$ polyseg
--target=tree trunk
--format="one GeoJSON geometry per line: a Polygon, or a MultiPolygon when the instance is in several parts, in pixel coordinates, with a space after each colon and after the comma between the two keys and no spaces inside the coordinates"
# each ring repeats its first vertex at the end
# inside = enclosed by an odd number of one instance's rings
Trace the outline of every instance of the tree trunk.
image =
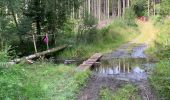
{"type": "Polygon", "coordinates": [[[94,17],[96,18],[97,17],[96,14],[96,0],[94,0],[94,17]]]}
{"type": "Polygon", "coordinates": [[[125,0],[123,0],[123,14],[124,16],[126,5],[126,4],[125,0]]]}
{"type": "Polygon", "coordinates": [[[130,5],[130,0],[127,0],[127,6],[129,9],[130,5]]]}
{"type": "Polygon", "coordinates": [[[104,0],[103,3],[103,8],[104,18],[105,20],[106,12],[106,0],[104,0]]]}
{"type": "Polygon", "coordinates": [[[89,16],[91,12],[90,10],[91,6],[90,4],[91,0],[88,0],[88,12],[89,16]]]}
{"type": "Polygon", "coordinates": [[[114,11],[115,13],[114,4],[115,0],[112,0],[112,16],[113,18],[115,16],[114,11]]]}
{"type": "Polygon", "coordinates": [[[153,12],[155,17],[156,11],[155,4],[155,0],[153,0],[153,7],[154,11],[153,12]]]}
{"type": "Polygon", "coordinates": [[[148,0],[148,18],[150,15],[150,0],[148,0]]]}
{"type": "Polygon", "coordinates": [[[100,18],[101,14],[101,0],[99,0],[98,3],[98,19],[100,23],[101,16],[100,18]]]}
{"type": "Polygon", "coordinates": [[[65,49],[67,46],[68,48],[68,45],[65,45],[55,48],[45,51],[33,54],[19,59],[15,59],[10,62],[11,64],[11,62],[18,63],[25,60],[30,60],[44,55],[58,51],[65,49]]]}
{"type": "Polygon", "coordinates": [[[20,43],[24,43],[23,42],[21,35],[20,33],[19,35],[19,26],[17,20],[17,18],[14,11],[13,7],[12,7],[10,3],[9,7],[10,5],[10,8],[12,15],[13,18],[16,26],[16,28],[18,32],[17,32],[19,37],[20,43]]]}
{"type": "Polygon", "coordinates": [[[37,35],[40,35],[41,33],[41,27],[40,22],[38,17],[36,20],[36,31],[37,35]]]}
{"type": "Polygon", "coordinates": [[[35,35],[36,34],[33,34],[33,41],[35,53],[39,52],[37,50],[36,42],[35,35]]]}
{"type": "Polygon", "coordinates": [[[109,0],[107,0],[107,17],[109,20],[110,15],[109,12],[110,14],[110,9],[108,8],[110,8],[109,4],[109,0]]]}
{"type": "Polygon", "coordinates": [[[121,0],[118,0],[118,17],[121,17],[121,0]]]}

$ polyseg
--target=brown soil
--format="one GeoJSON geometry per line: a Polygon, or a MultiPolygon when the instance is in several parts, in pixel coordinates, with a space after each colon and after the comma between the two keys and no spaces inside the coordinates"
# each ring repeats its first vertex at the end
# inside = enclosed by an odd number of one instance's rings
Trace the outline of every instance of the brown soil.
{"type": "MultiPolygon", "coordinates": [[[[86,85],[80,92],[79,97],[78,95],[77,100],[100,100],[100,93],[99,95],[100,90],[104,87],[106,87],[112,90],[113,90],[113,92],[117,91],[117,90],[126,84],[130,84],[128,83],[135,85],[138,89],[139,90],[138,92],[139,96],[140,94],[141,100],[157,100],[157,95],[156,97],[155,93],[150,86],[148,80],[134,81],[136,82],[129,80],[123,80],[117,79],[113,77],[103,76],[97,75],[93,75],[89,80],[86,85]]],[[[132,45],[133,44],[127,43],[129,44],[126,44],[117,49],[115,52],[104,55],[104,57],[102,58],[109,59],[110,57],[119,56],[117,57],[124,55],[129,55],[129,46],[132,51],[134,50],[132,49],[137,47],[132,45]],[[125,53],[122,53],[123,52],[125,53]]],[[[129,100],[131,99],[126,99],[129,100]]]]}
{"type": "Polygon", "coordinates": [[[84,87],[80,93],[80,94],[77,99],[80,100],[98,100],[100,99],[99,94],[100,90],[104,87],[106,87],[114,91],[115,91],[119,88],[126,84],[127,82],[119,80],[113,79],[115,78],[107,77],[97,76],[93,75],[89,80],[86,86],[84,87]]]}
{"type": "Polygon", "coordinates": [[[154,91],[149,84],[148,81],[143,81],[139,83],[134,83],[136,84],[138,89],[139,89],[140,95],[142,100],[157,100],[158,99],[155,92],[154,91]]]}
{"type": "MultiPolygon", "coordinates": [[[[135,85],[138,89],[138,94],[140,95],[141,99],[142,100],[156,100],[158,99],[156,95],[155,94],[155,93],[150,86],[148,82],[149,81],[134,82],[119,80],[118,80],[113,77],[107,77],[97,76],[93,75],[89,80],[87,84],[81,91],[77,99],[78,100],[100,100],[100,90],[104,87],[106,87],[110,89],[114,92],[115,92],[120,88],[124,86],[126,84],[131,84],[135,85]]],[[[131,99],[126,99],[129,100],[131,99]]]]}

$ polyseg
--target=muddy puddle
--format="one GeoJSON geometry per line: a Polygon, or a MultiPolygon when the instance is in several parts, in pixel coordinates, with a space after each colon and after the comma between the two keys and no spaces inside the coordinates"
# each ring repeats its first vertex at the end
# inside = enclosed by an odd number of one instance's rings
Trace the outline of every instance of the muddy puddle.
{"type": "Polygon", "coordinates": [[[148,75],[147,72],[146,68],[151,67],[149,66],[153,66],[153,64],[151,64],[149,60],[144,58],[114,58],[112,59],[105,59],[107,60],[102,59],[99,63],[96,63],[96,65],[94,65],[93,69],[94,73],[98,76],[102,76],[113,77],[120,80],[131,81],[136,81],[147,80],[148,75]]]}
{"type": "Polygon", "coordinates": [[[103,86],[108,88],[115,92],[117,89],[126,84],[133,84],[136,88],[140,89],[138,91],[141,98],[141,100],[156,100],[156,96],[154,92],[150,86],[147,79],[151,75],[156,63],[149,55],[145,54],[145,50],[147,49],[147,45],[145,44],[137,44],[129,43],[121,46],[121,47],[114,51],[103,55],[101,59],[93,65],[92,69],[93,73],[92,77],[89,80],[85,88],[81,91],[79,97],[78,95],[78,100],[99,100],[99,92],[103,86]]]}

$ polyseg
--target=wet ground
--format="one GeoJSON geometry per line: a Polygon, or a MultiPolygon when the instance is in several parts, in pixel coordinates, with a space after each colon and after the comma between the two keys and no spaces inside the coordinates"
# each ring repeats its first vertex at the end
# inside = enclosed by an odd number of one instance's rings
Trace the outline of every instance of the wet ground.
{"type": "Polygon", "coordinates": [[[92,76],[89,80],[86,86],[86,87],[83,88],[78,97],[78,100],[98,100],[100,99],[99,95],[99,91],[101,90],[103,86],[106,87],[110,88],[111,90],[115,92],[116,90],[120,88],[126,84],[132,84],[136,87],[137,87],[139,91],[138,91],[141,98],[141,100],[156,100],[156,96],[153,91],[148,82],[148,78],[151,73],[151,71],[154,67],[154,63],[153,62],[148,59],[150,59],[148,55],[145,54],[145,50],[147,49],[147,45],[143,44],[140,44],[128,43],[121,46],[121,47],[114,51],[110,53],[104,55],[101,59],[97,64],[93,66],[93,72],[94,72],[92,76]]]}

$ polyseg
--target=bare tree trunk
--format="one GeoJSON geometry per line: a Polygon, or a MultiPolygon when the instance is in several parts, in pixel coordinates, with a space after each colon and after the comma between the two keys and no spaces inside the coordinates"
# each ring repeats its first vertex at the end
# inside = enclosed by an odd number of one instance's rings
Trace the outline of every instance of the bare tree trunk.
{"type": "Polygon", "coordinates": [[[125,0],[123,0],[123,14],[124,16],[126,5],[126,4],[125,0]]]}
{"type": "Polygon", "coordinates": [[[36,54],[38,52],[37,49],[35,36],[33,33],[33,41],[35,52],[36,54]]]}
{"type": "Polygon", "coordinates": [[[121,0],[118,0],[118,17],[121,17],[121,0]]]}
{"type": "Polygon", "coordinates": [[[14,20],[18,33],[19,38],[21,43],[23,43],[23,41],[21,35],[19,33],[19,27],[16,15],[15,14],[13,7],[10,5],[12,4],[9,5],[11,9],[10,8],[12,15],[12,16],[14,20]]]}
{"type": "Polygon", "coordinates": [[[107,0],[107,16],[108,20],[110,16],[109,15],[110,11],[109,7],[110,8],[109,4],[109,0],[107,0]]]}
{"type": "Polygon", "coordinates": [[[88,0],[88,12],[89,16],[91,12],[90,10],[91,6],[90,4],[91,0],[88,0]]]}
{"type": "Polygon", "coordinates": [[[98,0],[98,17],[99,23],[101,18],[100,15],[101,17],[101,11],[100,13],[101,9],[101,0],[98,0]]]}
{"type": "Polygon", "coordinates": [[[114,14],[114,9],[115,11],[114,6],[114,1],[116,0],[112,0],[112,17],[116,16],[114,14]]]}
{"type": "Polygon", "coordinates": [[[92,0],[92,14],[94,17],[94,0],[92,0]]]}
{"type": "Polygon", "coordinates": [[[155,17],[156,11],[155,4],[155,0],[153,0],[153,7],[154,11],[153,12],[155,17]]]}
{"type": "Polygon", "coordinates": [[[148,0],[148,18],[150,15],[150,0],[148,0]]]}
{"type": "Polygon", "coordinates": [[[97,13],[98,9],[97,11],[98,6],[97,8],[98,5],[97,4],[98,0],[95,0],[95,15],[97,19],[98,15],[98,11],[97,13]]]}
{"type": "Polygon", "coordinates": [[[80,20],[81,17],[81,13],[80,15],[81,10],[80,12],[81,7],[80,5],[78,12],[78,17],[80,20]]]}
{"type": "Polygon", "coordinates": [[[129,9],[130,5],[130,0],[127,0],[127,6],[129,9]]]}
{"type": "Polygon", "coordinates": [[[75,11],[74,4],[73,2],[73,7],[72,16],[73,20],[75,17],[75,11]]]}
{"type": "Polygon", "coordinates": [[[37,35],[40,35],[41,33],[41,27],[40,22],[38,17],[36,20],[36,31],[37,35]]]}
{"type": "Polygon", "coordinates": [[[104,17],[105,20],[106,12],[106,0],[104,0],[103,5],[104,17]]]}
{"type": "Polygon", "coordinates": [[[97,17],[96,14],[96,0],[94,0],[94,17],[96,18],[97,17]]]}

